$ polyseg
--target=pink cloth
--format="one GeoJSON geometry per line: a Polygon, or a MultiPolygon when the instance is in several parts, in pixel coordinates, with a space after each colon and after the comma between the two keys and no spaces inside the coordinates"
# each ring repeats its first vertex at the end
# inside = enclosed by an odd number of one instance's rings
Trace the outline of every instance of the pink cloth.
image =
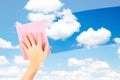
{"type": "MultiPolygon", "coordinates": [[[[44,22],[39,21],[37,22],[30,23],[26,24],[18,25],[16,27],[18,35],[19,41],[24,41],[23,36],[24,35],[25,35],[29,32],[31,32],[33,36],[34,37],[36,42],[37,42],[38,33],[41,32],[42,34],[42,48],[47,42],[48,44],[48,40],[46,35],[45,26],[43,23],[44,22]]],[[[23,56],[25,60],[28,59],[28,58],[24,50],[21,48],[23,55],[23,56]]],[[[50,52],[50,48],[48,53],[49,55],[50,52]]]]}

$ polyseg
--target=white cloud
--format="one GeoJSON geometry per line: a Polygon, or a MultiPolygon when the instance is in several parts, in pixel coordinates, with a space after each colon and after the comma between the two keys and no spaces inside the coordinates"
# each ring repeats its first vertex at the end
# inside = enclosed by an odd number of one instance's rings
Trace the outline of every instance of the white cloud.
{"type": "Polygon", "coordinates": [[[118,48],[117,53],[120,59],[120,38],[116,37],[115,39],[114,37],[114,42],[117,44],[118,48]]]}
{"type": "MultiPolygon", "coordinates": [[[[75,58],[72,58],[68,59],[68,66],[65,66],[69,69],[69,64],[72,64],[71,67],[77,66],[79,67],[72,70],[68,70],[69,71],[62,69],[64,70],[50,70],[50,72],[48,71],[42,70],[40,69],[37,73],[34,80],[39,80],[37,79],[46,80],[119,80],[120,78],[120,73],[118,72],[116,72],[112,70],[107,62],[98,60],[93,60],[92,58],[88,58],[81,60],[79,60],[75,58]]],[[[0,80],[20,80],[25,70],[24,67],[12,66],[10,67],[0,68],[0,76],[2,76],[2,78],[0,78],[0,80]]]]}
{"type": "Polygon", "coordinates": [[[119,47],[117,53],[119,56],[120,58],[120,49],[119,47]]]}
{"type": "Polygon", "coordinates": [[[19,48],[19,44],[18,46],[13,46],[11,42],[3,39],[1,37],[0,39],[0,48],[4,48],[11,49],[15,49],[19,48]]]}
{"type": "Polygon", "coordinates": [[[17,64],[25,65],[29,63],[29,61],[28,60],[24,60],[23,57],[24,56],[14,56],[14,62],[17,64]]]}
{"type": "Polygon", "coordinates": [[[114,42],[119,45],[120,45],[120,38],[114,38],[114,42]]]}
{"type": "Polygon", "coordinates": [[[35,12],[39,12],[46,13],[52,12],[60,9],[63,5],[64,4],[59,1],[61,0],[29,0],[25,6],[25,9],[35,12]]]}
{"type": "Polygon", "coordinates": [[[0,54],[0,65],[2,65],[9,64],[9,63],[5,56],[1,56],[0,54]]]}
{"type": "Polygon", "coordinates": [[[68,64],[71,62],[72,66],[76,66],[76,63],[78,67],[79,65],[79,68],[75,70],[70,71],[60,70],[55,70],[54,72],[54,70],[49,73],[47,73],[41,76],[38,74],[37,75],[36,80],[40,78],[43,80],[57,80],[55,79],[60,80],[119,80],[120,78],[120,73],[113,71],[111,69],[108,63],[104,61],[96,60],[90,59],[92,58],[88,58],[81,60],[79,60],[75,58],[72,58],[68,59],[68,64]],[[72,59],[74,61],[71,61],[72,59]]]}
{"type": "Polygon", "coordinates": [[[75,58],[70,58],[68,61],[68,66],[77,66],[81,67],[82,70],[84,70],[84,69],[90,72],[95,72],[93,71],[97,72],[95,71],[100,69],[99,68],[105,69],[109,69],[109,64],[103,61],[97,61],[99,60],[94,61],[93,59],[89,58],[87,58],[83,60],[79,60],[75,58]],[[88,66],[87,68],[83,68],[87,66],[88,66]]]}
{"type": "Polygon", "coordinates": [[[22,25],[22,23],[18,21],[16,21],[15,24],[15,26],[20,25],[22,25]]]}
{"type": "Polygon", "coordinates": [[[21,80],[17,78],[13,78],[7,77],[9,78],[4,77],[6,78],[0,78],[0,80],[21,80]]]}
{"type": "Polygon", "coordinates": [[[29,16],[27,16],[30,21],[32,21],[32,22],[41,20],[41,21],[45,22],[46,27],[46,31],[48,36],[49,37],[55,40],[61,39],[65,39],[73,35],[75,31],[76,32],[79,31],[80,26],[81,26],[79,22],[77,22],[77,18],[73,15],[70,9],[66,9],[62,8],[63,4],[60,0],[50,0],[52,1],[46,0],[29,0],[27,4],[25,6],[26,9],[30,11],[32,11],[27,15],[29,16]]]}
{"type": "Polygon", "coordinates": [[[47,33],[49,37],[55,40],[61,39],[65,39],[73,35],[75,33],[73,32],[78,32],[80,27],[80,23],[79,23],[75,20],[78,20],[76,18],[72,13],[70,9],[64,9],[63,12],[59,13],[61,19],[58,20],[58,22],[54,22],[50,28],[47,28],[47,33]]]}
{"type": "Polygon", "coordinates": [[[0,76],[4,76],[2,77],[7,76],[5,77],[9,76],[7,77],[13,76],[17,76],[21,70],[16,66],[12,66],[8,67],[1,67],[0,70],[0,76]]]}
{"type": "Polygon", "coordinates": [[[82,32],[79,36],[78,35],[76,39],[78,43],[78,45],[83,45],[88,48],[91,47],[95,47],[101,44],[104,44],[109,41],[109,40],[111,36],[111,32],[108,30],[104,28],[99,29],[96,31],[91,28],[87,29],[89,30],[82,32]]]}
{"type": "MultiPolygon", "coordinates": [[[[3,67],[0,67],[0,77],[1,75],[0,80],[21,80],[21,79],[27,68],[27,66],[21,67],[14,64],[15,65],[3,67]]],[[[40,76],[41,75],[45,75],[48,73],[46,71],[40,70],[36,73],[40,76]]],[[[36,79],[35,78],[35,80],[36,80],[36,79]]]]}
{"type": "Polygon", "coordinates": [[[68,61],[68,65],[71,66],[79,66],[88,64],[92,62],[94,61],[90,58],[88,58],[84,60],[78,60],[75,58],[70,58],[68,61]]]}
{"type": "Polygon", "coordinates": [[[53,14],[49,14],[35,13],[29,13],[28,15],[28,19],[33,22],[41,20],[42,21],[46,23],[45,25],[48,27],[48,26],[52,26],[51,25],[55,19],[56,16],[53,14]]]}

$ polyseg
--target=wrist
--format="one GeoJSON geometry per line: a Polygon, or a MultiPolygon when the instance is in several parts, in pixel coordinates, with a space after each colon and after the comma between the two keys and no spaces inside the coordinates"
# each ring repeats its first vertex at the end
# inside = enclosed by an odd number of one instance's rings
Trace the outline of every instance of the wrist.
{"type": "Polygon", "coordinates": [[[30,63],[29,67],[32,69],[38,70],[40,66],[39,64],[30,63]]]}

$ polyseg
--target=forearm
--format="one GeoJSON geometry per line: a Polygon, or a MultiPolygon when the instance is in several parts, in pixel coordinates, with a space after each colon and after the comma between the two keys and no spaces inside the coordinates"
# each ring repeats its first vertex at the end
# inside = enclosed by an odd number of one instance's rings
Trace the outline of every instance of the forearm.
{"type": "Polygon", "coordinates": [[[22,80],[33,80],[33,79],[39,68],[39,66],[38,65],[30,64],[27,69],[25,73],[22,78],[22,80]]]}
{"type": "Polygon", "coordinates": [[[36,44],[33,37],[31,33],[27,33],[29,34],[26,36],[24,36],[25,42],[21,42],[21,45],[23,49],[24,49],[27,54],[28,58],[30,62],[30,65],[28,67],[21,80],[33,80],[33,79],[39,68],[42,64],[47,56],[48,50],[49,52],[49,48],[48,44],[44,44],[46,45],[42,48],[42,36],[39,32],[38,37],[38,43],[36,44]]]}

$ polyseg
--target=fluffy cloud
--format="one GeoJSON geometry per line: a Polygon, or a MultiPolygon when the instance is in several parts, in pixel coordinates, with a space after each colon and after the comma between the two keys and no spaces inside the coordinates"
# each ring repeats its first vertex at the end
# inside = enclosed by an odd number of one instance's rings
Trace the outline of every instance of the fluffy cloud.
{"type": "Polygon", "coordinates": [[[0,48],[3,48],[12,49],[16,48],[15,49],[19,48],[19,46],[13,46],[11,42],[3,39],[1,37],[0,39],[0,48]]]}
{"type": "Polygon", "coordinates": [[[120,49],[119,47],[117,53],[119,56],[120,58],[120,49]]]}
{"type": "MultiPolygon", "coordinates": [[[[80,60],[79,60],[75,58],[69,58],[68,61],[68,66],[66,66],[68,69],[72,67],[76,66],[78,67],[73,70],[69,70],[69,71],[62,69],[64,70],[51,70],[50,72],[48,71],[42,70],[40,69],[36,75],[34,80],[39,80],[37,79],[46,80],[119,80],[120,78],[120,73],[118,72],[116,72],[112,70],[111,69],[108,63],[104,61],[96,60],[91,59],[93,58],[88,58],[80,60]]],[[[2,78],[0,78],[0,80],[20,80],[22,75],[23,74],[25,70],[24,67],[19,67],[18,69],[18,66],[10,66],[12,67],[0,68],[0,76],[2,76],[2,78]]]]}
{"type": "Polygon", "coordinates": [[[29,0],[27,4],[25,6],[26,9],[30,11],[31,11],[28,15],[28,19],[33,22],[36,21],[43,20],[41,21],[45,22],[46,27],[46,31],[48,36],[49,37],[55,40],[61,39],[65,39],[73,35],[75,31],[76,32],[79,31],[80,26],[81,26],[79,22],[77,22],[77,18],[73,15],[70,9],[64,9],[62,8],[63,4],[63,3],[59,1],[61,0],[50,0],[52,1],[46,0],[29,0]]]}
{"type": "Polygon", "coordinates": [[[89,48],[90,47],[95,47],[101,44],[104,44],[109,41],[109,40],[111,36],[111,32],[108,30],[104,28],[99,29],[96,31],[91,28],[87,29],[89,30],[82,32],[79,36],[78,35],[76,39],[79,45],[83,45],[89,48]]]}
{"type": "Polygon", "coordinates": [[[73,65],[71,66],[79,66],[79,68],[75,70],[70,71],[60,70],[51,71],[50,73],[47,73],[41,76],[40,77],[38,73],[36,79],[36,80],[40,78],[43,80],[57,80],[55,79],[60,80],[119,80],[120,78],[120,73],[116,72],[111,70],[109,64],[107,62],[98,60],[94,60],[90,58],[82,59],[84,60],[79,60],[75,58],[71,58],[69,59],[68,60],[68,67],[70,63],[71,64],[73,65]]]}
{"type": "Polygon", "coordinates": [[[84,69],[90,71],[90,72],[94,71],[97,72],[95,71],[100,69],[99,68],[105,69],[109,69],[109,64],[103,61],[97,61],[99,60],[94,61],[93,59],[89,58],[87,58],[83,60],[79,60],[75,58],[70,58],[68,61],[68,66],[78,66],[82,68],[80,69],[83,69],[84,71],[84,69]],[[85,67],[88,66],[86,69],[83,67],[85,67]],[[99,65],[100,65],[100,66],[99,67],[99,65]]]}
{"type": "Polygon", "coordinates": [[[18,78],[11,78],[7,77],[9,78],[0,78],[2,80],[18,80],[18,78]]]}
{"type": "Polygon", "coordinates": [[[28,60],[24,60],[22,56],[15,56],[14,58],[14,62],[17,64],[25,65],[29,63],[29,61],[28,60]]]}
{"type": "Polygon", "coordinates": [[[28,19],[33,22],[35,21],[39,21],[40,20],[45,22],[47,24],[45,24],[48,28],[48,26],[52,26],[51,25],[55,19],[56,16],[53,14],[48,14],[36,13],[29,13],[28,15],[28,19]]]}
{"type": "Polygon", "coordinates": [[[91,62],[92,62],[94,61],[90,58],[84,59],[86,60],[78,60],[75,58],[70,58],[68,61],[68,65],[71,66],[79,66],[89,64],[91,62]]]}
{"type": "Polygon", "coordinates": [[[115,43],[120,45],[120,38],[115,38],[114,41],[115,43]]]}
{"type": "Polygon", "coordinates": [[[15,24],[15,26],[20,25],[22,25],[22,23],[18,21],[16,21],[15,24]]]}
{"type": "Polygon", "coordinates": [[[63,5],[64,4],[59,1],[61,0],[29,0],[25,6],[25,9],[35,12],[39,12],[46,13],[52,12],[60,9],[63,5]]]}
{"type": "Polygon", "coordinates": [[[117,45],[119,47],[117,51],[118,56],[120,57],[120,38],[116,37],[118,38],[114,38],[114,41],[117,45]]]}
{"type": "Polygon", "coordinates": [[[9,64],[9,63],[5,56],[0,56],[0,65],[2,65],[9,64]]]}
{"type": "MultiPolygon", "coordinates": [[[[15,64],[11,66],[1,67],[0,68],[0,77],[1,75],[0,80],[21,80],[21,79],[23,75],[26,70],[27,66],[21,67],[15,64]]],[[[48,74],[47,73],[47,72],[40,70],[37,72],[37,74],[42,75],[48,74]]],[[[39,77],[39,79],[40,79],[40,78],[39,77]]],[[[35,78],[35,80],[36,80],[36,79],[35,78]]]]}
{"type": "Polygon", "coordinates": [[[65,39],[71,36],[73,35],[71,34],[75,34],[73,33],[79,31],[80,24],[75,20],[77,20],[75,16],[72,14],[70,9],[66,9],[64,10],[62,11],[64,12],[59,13],[59,15],[61,19],[58,20],[58,22],[54,22],[50,28],[47,28],[47,33],[49,37],[55,40],[61,39],[65,39]]]}
{"type": "Polygon", "coordinates": [[[23,71],[21,70],[16,66],[11,66],[9,67],[3,67],[5,68],[1,67],[3,68],[0,67],[0,76],[4,76],[2,77],[7,76],[5,77],[15,76],[19,75],[19,72],[23,71]]]}

